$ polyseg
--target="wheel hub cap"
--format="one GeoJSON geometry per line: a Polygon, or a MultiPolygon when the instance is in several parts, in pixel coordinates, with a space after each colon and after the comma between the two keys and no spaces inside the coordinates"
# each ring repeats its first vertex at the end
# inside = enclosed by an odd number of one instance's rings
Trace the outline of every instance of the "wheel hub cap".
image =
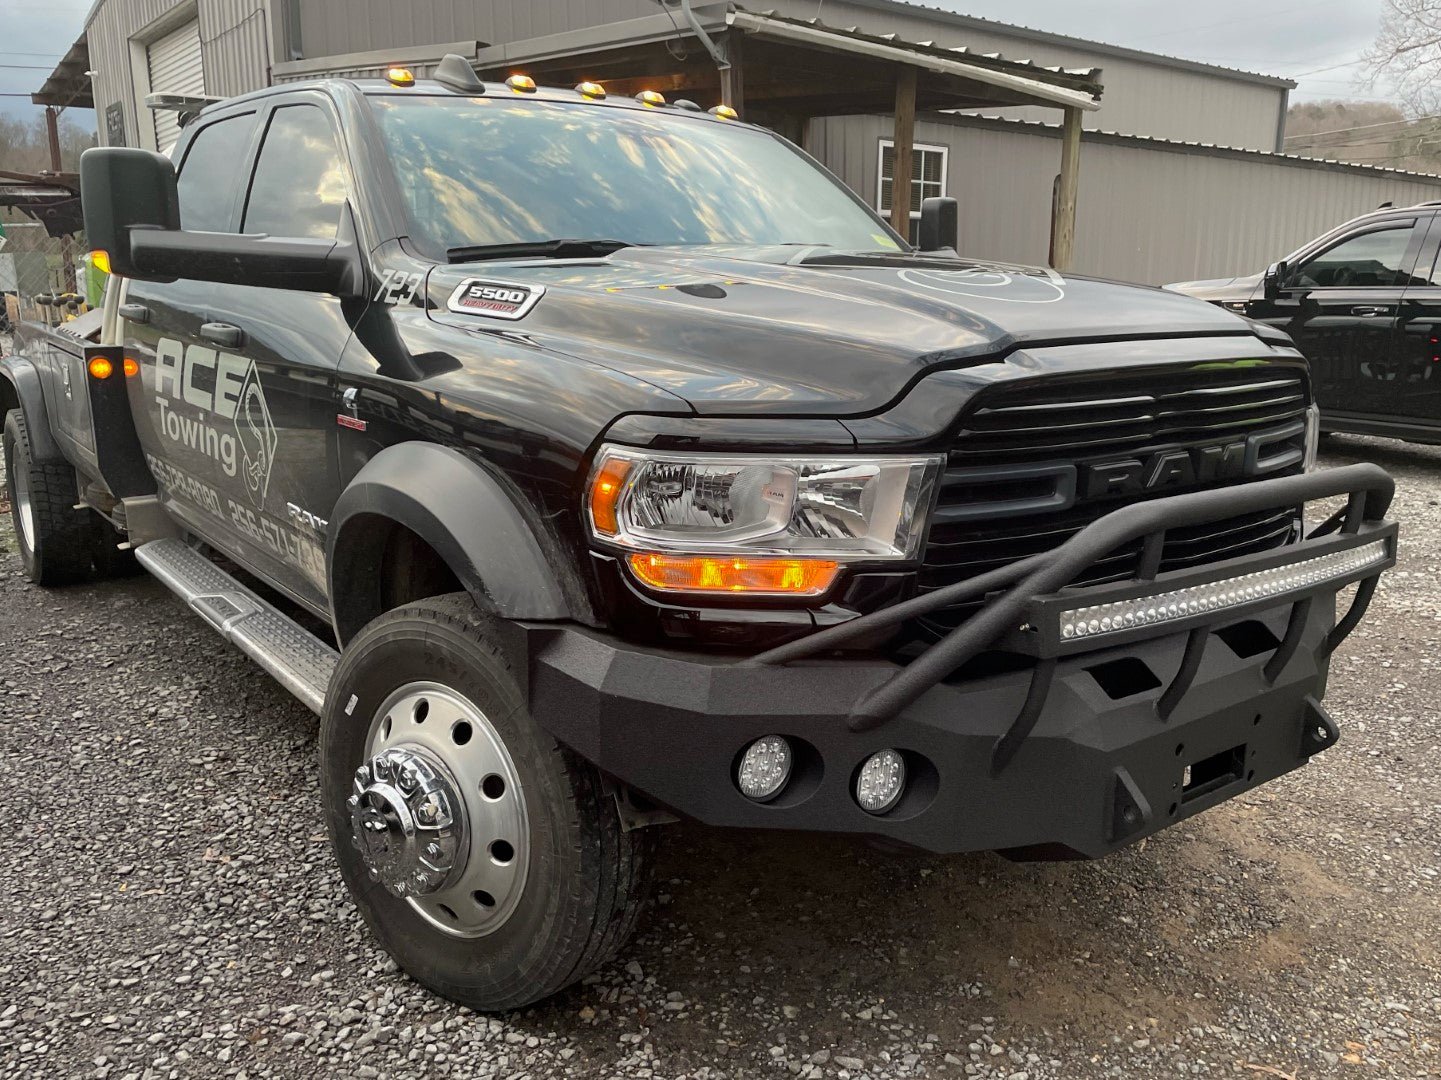
{"type": "Polygon", "coordinates": [[[464,803],[458,796],[455,783],[441,763],[420,748],[396,747],[379,752],[357,770],[349,806],[353,839],[371,876],[397,897],[423,896],[439,891],[463,871],[467,850],[464,803]]]}

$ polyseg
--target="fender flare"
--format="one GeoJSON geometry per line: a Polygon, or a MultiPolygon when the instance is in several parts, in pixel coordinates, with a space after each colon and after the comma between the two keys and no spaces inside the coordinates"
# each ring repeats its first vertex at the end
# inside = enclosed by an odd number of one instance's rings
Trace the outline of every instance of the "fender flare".
{"type": "MultiPolygon", "coordinates": [[[[60,463],[66,461],[55,439],[49,423],[38,369],[28,358],[18,355],[10,355],[0,361],[0,378],[4,379],[15,398],[22,413],[27,431],[32,459],[39,463],[60,463]]],[[[4,408],[0,408],[0,421],[3,421],[4,408]]]]}
{"type": "Polygon", "coordinates": [[[348,579],[375,573],[376,546],[366,543],[365,517],[382,517],[411,530],[436,551],[483,610],[504,619],[566,620],[587,609],[583,587],[574,574],[565,574],[562,558],[548,559],[545,548],[557,546],[523,513],[518,496],[511,495],[496,477],[456,449],[425,442],[408,442],[388,446],[364,465],[338,499],[331,516],[327,540],[327,572],[333,623],[342,643],[375,613],[366,611],[365,594],[343,587],[348,579]]]}

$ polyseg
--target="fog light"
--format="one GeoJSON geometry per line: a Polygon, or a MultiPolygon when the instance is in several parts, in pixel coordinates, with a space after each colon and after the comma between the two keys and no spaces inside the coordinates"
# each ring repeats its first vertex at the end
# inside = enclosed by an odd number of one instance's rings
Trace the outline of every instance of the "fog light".
{"type": "Polygon", "coordinates": [[[865,761],[857,777],[855,792],[856,801],[866,811],[873,814],[883,814],[896,804],[904,790],[906,779],[906,769],[904,759],[898,751],[888,749],[877,752],[865,761]]]}
{"type": "Polygon", "coordinates": [[[756,740],[744,752],[738,769],[737,782],[742,793],[751,799],[760,802],[769,801],[778,795],[789,779],[793,757],[789,743],[784,737],[772,735],[756,740]]]}

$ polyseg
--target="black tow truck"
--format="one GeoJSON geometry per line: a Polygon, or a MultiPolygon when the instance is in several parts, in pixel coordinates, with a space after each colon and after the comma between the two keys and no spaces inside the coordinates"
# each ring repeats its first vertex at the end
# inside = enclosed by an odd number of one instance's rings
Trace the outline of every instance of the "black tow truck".
{"type": "Polygon", "coordinates": [[[795,146],[717,106],[478,79],[458,56],[426,80],[330,81],[282,86],[198,108],[170,159],[135,148],[93,148],[81,160],[86,234],[114,271],[103,309],[54,331],[26,328],[1,368],[8,480],[26,573],[50,586],[142,565],[320,715],[323,807],[343,878],[377,937],[421,983],[484,1010],[515,1007],[561,990],[620,949],[642,903],[657,826],[682,816],[721,826],[842,833],[936,853],[994,849],[1019,858],[1099,857],[1298,767],[1339,738],[1321,702],[1330,654],[1359,620],[1396,547],[1389,477],[1371,465],[1313,471],[1316,413],[1305,361],[1283,333],[1182,295],[957,257],[954,203],[927,201],[918,251],[795,146]],[[1338,620],[1337,593],[1358,586],[1338,620]]]}

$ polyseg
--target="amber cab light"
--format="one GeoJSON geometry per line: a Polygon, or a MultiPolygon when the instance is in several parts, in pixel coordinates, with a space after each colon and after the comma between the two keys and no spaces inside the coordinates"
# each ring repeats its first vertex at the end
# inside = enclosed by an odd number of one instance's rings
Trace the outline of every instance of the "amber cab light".
{"type": "Polygon", "coordinates": [[[408,87],[413,85],[415,81],[414,73],[408,68],[397,66],[392,66],[386,70],[386,79],[391,85],[399,87],[408,87]]]}
{"type": "Polygon", "coordinates": [[[108,378],[113,374],[114,366],[111,360],[104,356],[95,356],[88,363],[89,374],[94,378],[102,380],[108,378]]]}
{"type": "Polygon", "coordinates": [[[643,584],[658,591],[718,594],[740,594],[803,597],[821,596],[831,587],[839,572],[839,565],[835,560],[763,557],[759,558],[722,555],[679,555],[656,553],[632,553],[629,558],[631,569],[643,584]]]}

